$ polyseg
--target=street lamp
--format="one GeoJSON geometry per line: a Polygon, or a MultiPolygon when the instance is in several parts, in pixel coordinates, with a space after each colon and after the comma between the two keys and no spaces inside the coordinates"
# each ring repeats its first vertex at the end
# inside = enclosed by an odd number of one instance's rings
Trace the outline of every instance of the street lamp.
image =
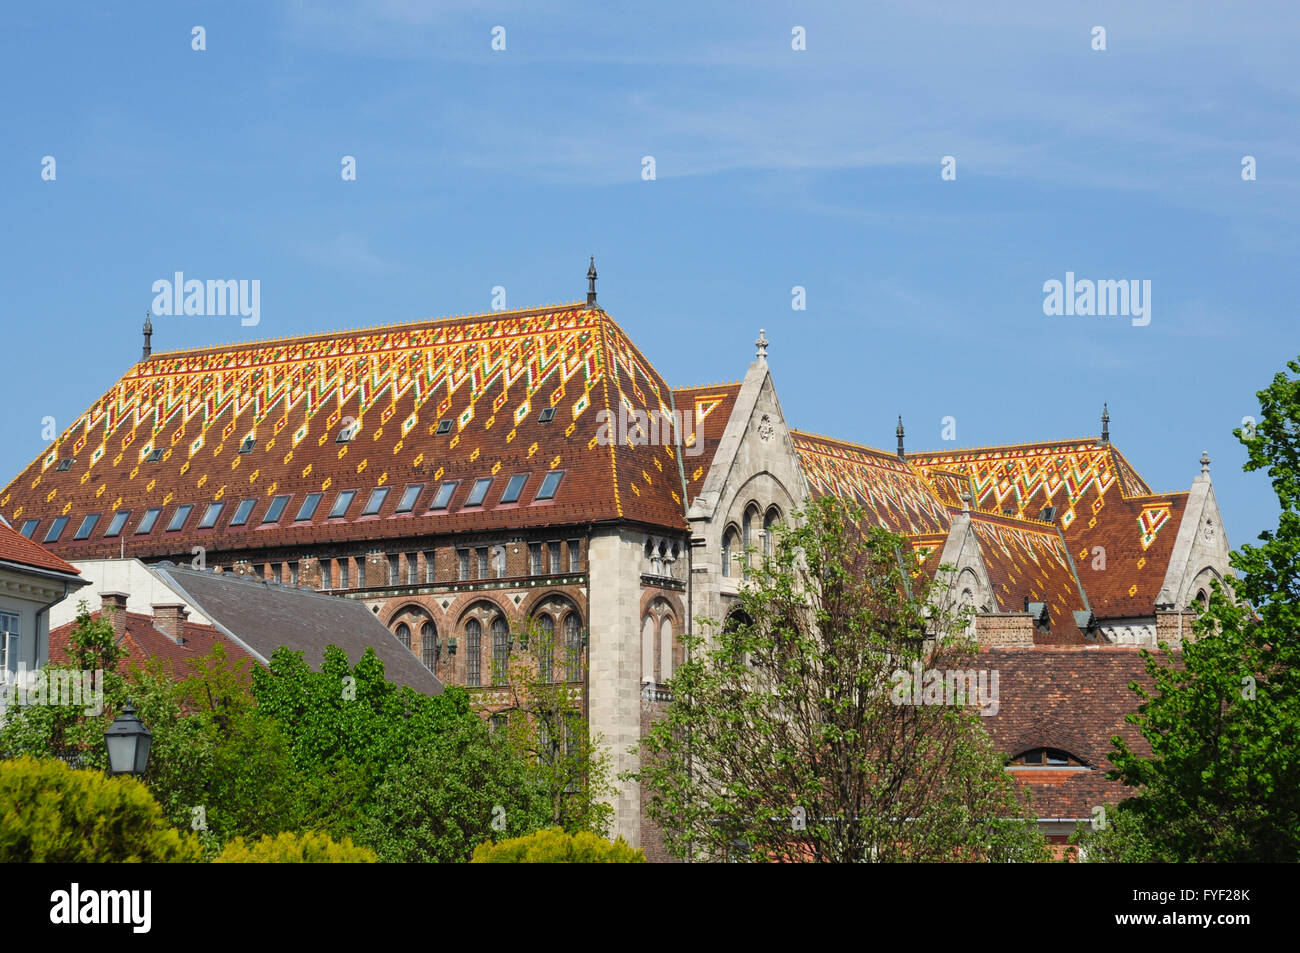
{"type": "Polygon", "coordinates": [[[150,753],[152,734],[136,715],[134,708],[129,701],[107,731],[105,739],[109,763],[109,775],[131,774],[138,777],[144,775],[150,753]]]}

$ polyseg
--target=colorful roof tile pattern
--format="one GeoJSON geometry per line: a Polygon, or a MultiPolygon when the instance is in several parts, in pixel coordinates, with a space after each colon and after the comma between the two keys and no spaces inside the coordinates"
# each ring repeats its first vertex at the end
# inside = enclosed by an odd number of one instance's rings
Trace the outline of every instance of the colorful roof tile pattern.
{"type": "Polygon", "coordinates": [[[695,499],[701,491],[718,446],[729,420],[741,387],[738,382],[673,390],[675,405],[683,423],[684,441],[683,463],[687,486],[687,501],[695,499]]]}
{"type": "Polygon", "coordinates": [[[1036,520],[1047,506],[1056,507],[1055,522],[1061,526],[1092,608],[1099,617],[1134,617],[1150,615],[1163,581],[1187,497],[1186,493],[1155,495],[1119,451],[1110,444],[1089,439],[909,455],[909,460],[926,473],[936,467],[967,472],[973,484],[976,507],[982,511],[1036,520]]]}
{"type": "Polygon", "coordinates": [[[1071,570],[1064,545],[1053,527],[1039,528],[1008,518],[977,515],[972,517],[972,529],[977,537],[993,589],[999,612],[1024,612],[1026,602],[1044,602],[1048,606],[1052,642],[1081,645],[1084,641],[1071,612],[1083,608],[1083,601],[1071,570]]]}
{"type": "Polygon", "coordinates": [[[125,550],[139,556],[187,554],[194,545],[239,549],[346,539],[370,539],[491,528],[554,525],[621,519],[685,528],[681,484],[672,437],[649,440],[620,431],[602,442],[599,412],[624,410],[647,417],[670,412],[669,387],[605,312],[570,305],[154,355],[133,368],[0,494],[0,511],[14,518],[70,516],[72,525],[51,546],[65,555],[83,559],[125,550]],[[513,474],[528,476],[517,502],[499,502],[513,474]],[[466,501],[476,481],[492,479],[481,505],[469,506],[466,501]],[[243,498],[256,501],[248,520],[235,527],[231,520],[243,498]],[[377,487],[391,489],[374,514],[360,515],[377,487]],[[448,505],[431,508],[437,487],[454,482],[448,505]],[[86,515],[99,516],[86,538],[74,539],[74,529],[86,515]],[[357,494],[340,518],[329,516],[345,490],[357,494]],[[538,495],[548,473],[561,477],[550,498],[538,495]],[[406,488],[419,486],[414,505],[397,512],[406,488]],[[273,521],[263,522],[274,498],[289,496],[273,521]],[[105,537],[119,511],[130,513],[119,533],[105,537]],[[210,504],[223,504],[212,525],[200,527],[210,504]],[[139,532],[143,515],[160,506],[148,532],[139,532]]]}
{"type": "Polygon", "coordinates": [[[892,532],[911,536],[939,532],[946,533],[952,523],[950,513],[923,477],[905,461],[886,453],[817,435],[793,431],[791,435],[805,475],[815,496],[831,495],[853,500],[865,508],[878,525],[892,532]]]}

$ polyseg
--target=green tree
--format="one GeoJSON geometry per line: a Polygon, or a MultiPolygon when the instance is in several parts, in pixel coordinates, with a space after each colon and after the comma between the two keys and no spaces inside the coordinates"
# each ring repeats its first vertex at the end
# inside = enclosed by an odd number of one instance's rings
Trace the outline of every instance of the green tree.
{"type": "MultiPolygon", "coordinates": [[[[1245,544],[1230,559],[1238,577],[1230,589],[1216,582],[1207,607],[1193,625],[1194,636],[1175,657],[1161,644],[1162,655],[1143,653],[1152,686],[1132,686],[1141,702],[1129,718],[1152,747],[1149,757],[1136,753],[1121,738],[1113,738],[1115,770],[1110,774],[1136,790],[1113,814],[1119,822],[1076,836],[1091,859],[1138,861],[1300,861],[1300,381],[1280,371],[1259,396],[1262,417],[1258,425],[1233,431],[1249,452],[1245,471],[1267,471],[1281,508],[1278,529],[1261,533],[1258,545],[1245,544]]],[[[1288,370],[1300,375],[1300,363],[1291,361],[1288,370]]]]}
{"type": "Polygon", "coordinates": [[[107,862],[193,862],[200,858],[199,842],[173,828],[143,782],[127,777],[108,778],[98,770],[74,770],[58,759],[37,760],[26,755],[0,762],[0,862],[102,863],[107,862]]]}
{"type": "Polygon", "coordinates": [[[475,849],[471,863],[646,863],[643,852],[629,847],[621,837],[612,842],[589,832],[568,833],[557,826],[521,837],[504,840],[499,843],[485,842],[475,849]]]}
{"type": "Polygon", "coordinates": [[[367,848],[354,845],[349,838],[338,843],[326,835],[308,831],[300,834],[284,833],[277,836],[266,836],[251,844],[246,844],[243,838],[237,838],[230,842],[214,862],[219,863],[374,863],[377,859],[375,852],[367,848]]]}
{"type": "Polygon", "coordinates": [[[773,554],[751,569],[740,587],[738,613],[709,623],[710,637],[688,636],[688,661],[673,673],[673,701],[639,746],[642,770],[629,776],[648,787],[647,813],[663,828],[667,848],[679,855],[799,861],[1041,859],[1045,850],[1022,794],[1004,769],[974,707],[903,703],[911,696],[894,691],[914,664],[922,670],[970,670],[973,645],[964,638],[966,615],[943,610],[942,586],[913,568],[908,541],[871,527],[860,507],[825,497],[795,516],[793,528],[782,531],[773,554]]]}
{"type": "Polygon", "coordinates": [[[481,719],[474,715],[451,724],[407,752],[404,758],[392,764],[378,788],[361,841],[374,848],[384,862],[468,862],[475,846],[487,839],[526,834],[544,825],[548,807],[538,795],[521,762],[500,738],[493,737],[481,719]]]}
{"type": "Polygon", "coordinates": [[[549,823],[571,833],[587,831],[604,838],[614,820],[612,760],[602,736],[590,736],[588,722],[582,713],[581,698],[567,682],[554,680],[557,634],[532,621],[518,638],[520,649],[511,653],[507,668],[507,704],[494,712],[493,721],[502,725],[507,746],[522,763],[532,786],[536,789],[549,814],[549,823]]]}

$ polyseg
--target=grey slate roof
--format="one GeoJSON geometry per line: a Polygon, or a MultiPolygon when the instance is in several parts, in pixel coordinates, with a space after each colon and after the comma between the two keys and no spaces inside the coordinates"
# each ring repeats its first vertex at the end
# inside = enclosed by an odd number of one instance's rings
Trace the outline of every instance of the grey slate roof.
{"type": "Polygon", "coordinates": [[[353,666],[370,646],[384,665],[386,679],[431,696],[443,692],[442,683],[374,615],[364,603],[344,597],[320,593],[310,589],[278,585],[254,577],[196,571],[163,562],[149,568],[167,584],[185,595],[215,626],[265,664],[280,645],[302,653],[309,665],[319,670],[325,647],[332,644],[344,650],[353,666]]]}

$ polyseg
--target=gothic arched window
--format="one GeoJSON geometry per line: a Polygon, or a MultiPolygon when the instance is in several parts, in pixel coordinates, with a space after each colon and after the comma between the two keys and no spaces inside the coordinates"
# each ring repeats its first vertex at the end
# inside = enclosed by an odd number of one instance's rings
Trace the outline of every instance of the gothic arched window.
{"type": "Polygon", "coordinates": [[[466,624],[465,630],[466,638],[466,685],[473,687],[481,686],[481,640],[482,630],[481,623],[476,619],[470,619],[466,624]]]}
{"type": "Polygon", "coordinates": [[[493,665],[492,676],[494,685],[503,685],[507,683],[507,667],[509,652],[509,636],[508,627],[503,617],[499,615],[491,622],[493,657],[493,665]]]}
{"type": "Polygon", "coordinates": [[[405,623],[400,623],[396,629],[396,636],[409,651],[410,648],[410,627],[405,623]]]}
{"type": "Polygon", "coordinates": [[[435,624],[431,622],[425,622],[421,628],[421,643],[422,663],[431,671],[435,670],[437,659],[437,636],[435,624]]]}

